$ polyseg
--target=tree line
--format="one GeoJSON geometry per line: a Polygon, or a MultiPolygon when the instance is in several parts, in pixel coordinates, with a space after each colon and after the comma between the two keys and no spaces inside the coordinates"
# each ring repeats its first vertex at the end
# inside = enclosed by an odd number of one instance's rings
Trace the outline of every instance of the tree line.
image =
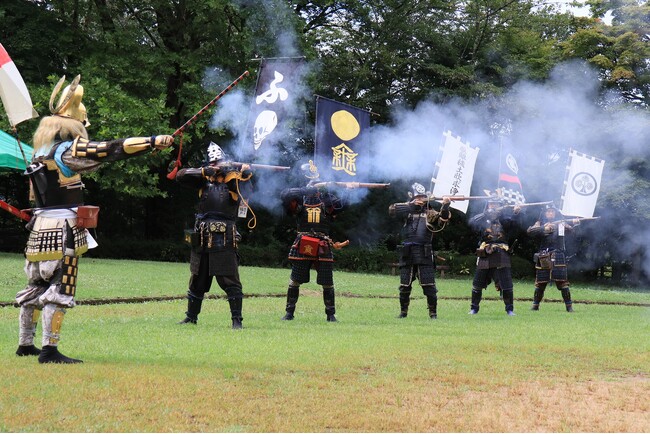
{"type": "MultiPolygon", "coordinates": [[[[609,114],[604,119],[642,119],[644,123],[602,122],[597,128],[604,141],[590,140],[584,152],[603,158],[616,181],[602,186],[596,214],[609,224],[584,231],[588,236],[575,241],[587,268],[597,275],[607,268],[615,278],[641,285],[650,279],[650,255],[643,242],[650,217],[650,189],[647,147],[630,148],[630,143],[647,142],[650,95],[650,7],[645,0],[588,0],[589,17],[576,17],[545,1],[487,0],[462,1],[418,0],[279,1],[219,0],[6,0],[0,6],[0,40],[18,67],[39,113],[46,116],[50,92],[60,76],[82,74],[91,138],[102,139],[173,132],[245,69],[254,77],[259,58],[303,56],[311,66],[306,85],[316,94],[373,111],[373,123],[389,125],[396,122],[395,110],[414,110],[426,102],[446,107],[481,105],[489,117],[471,121],[486,123],[485,129],[500,134],[523,134],[522,125],[502,116],[501,108],[512,103],[512,95],[526,83],[539,87],[551,81],[565,62],[581,62],[578,70],[596,78],[596,88],[586,96],[595,109],[609,114]]],[[[183,230],[191,226],[196,198],[165,178],[174,156],[165,153],[106,166],[85,178],[87,202],[102,206],[99,235],[108,240],[137,238],[141,243],[182,242],[183,230]]],[[[356,241],[362,248],[394,247],[400,224],[389,220],[385,211],[390,202],[406,200],[407,179],[386,191],[374,192],[347,212],[340,226],[358,233],[356,241]],[[363,225],[370,211],[377,215],[370,224],[363,225]]],[[[229,143],[234,134],[226,128],[210,128],[208,116],[201,118],[183,135],[183,166],[201,164],[207,142],[229,143]]],[[[254,246],[290,239],[291,223],[284,215],[261,210],[256,230],[245,234],[245,241],[254,246]]],[[[550,140],[527,166],[536,168],[536,179],[526,187],[530,200],[547,200],[545,186],[558,181],[558,169],[540,170],[539,161],[574,144],[550,140]]],[[[470,254],[475,241],[462,215],[456,215],[456,225],[440,234],[439,248],[470,254]]],[[[3,189],[0,193],[22,208],[29,207],[25,180],[18,173],[2,172],[3,189]]],[[[305,122],[294,139],[303,157],[313,151],[313,105],[305,104],[305,122]]],[[[38,120],[19,125],[20,139],[29,142],[38,120]]],[[[9,231],[21,230],[8,214],[2,216],[1,225],[9,231]]],[[[522,236],[519,249],[525,257],[534,247],[522,236]]],[[[252,79],[239,86],[249,94],[255,85],[252,79]]],[[[283,155],[285,163],[295,163],[295,155],[283,155]]],[[[0,125],[7,132],[9,123],[3,115],[0,125]]],[[[289,177],[288,183],[302,183],[301,179],[289,177]]],[[[484,145],[484,154],[495,151],[484,145]]]]}

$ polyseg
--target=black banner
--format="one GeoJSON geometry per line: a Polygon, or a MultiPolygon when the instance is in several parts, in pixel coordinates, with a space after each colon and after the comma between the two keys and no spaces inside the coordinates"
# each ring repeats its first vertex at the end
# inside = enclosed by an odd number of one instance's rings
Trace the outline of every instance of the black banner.
{"type": "Polygon", "coordinates": [[[323,180],[327,180],[363,182],[368,176],[371,170],[370,151],[366,133],[370,124],[370,112],[353,106],[317,96],[316,109],[315,148],[314,159],[323,180]]]}
{"type": "Polygon", "coordinates": [[[275,152],[279,144],[288,139],[292,119],[304,119],[304,88],[302,84],[305,64],[303,58],[279,58],[275,59],[262,59],[248,121],[243,147],[245,154],[258,156],[271,154],[275,152]]]}

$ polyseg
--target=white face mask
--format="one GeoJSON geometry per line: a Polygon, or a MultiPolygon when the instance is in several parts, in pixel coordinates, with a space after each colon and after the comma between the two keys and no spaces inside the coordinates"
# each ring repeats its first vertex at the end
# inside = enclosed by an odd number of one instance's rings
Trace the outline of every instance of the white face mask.
{"type": "Polygon", "coordinates": [[[224,156],[222,148],[218,145],[213,142],[210,142],[210,143],[207,150],[208,160],[210,162],[214,162],[223,159],[224,156]]]}

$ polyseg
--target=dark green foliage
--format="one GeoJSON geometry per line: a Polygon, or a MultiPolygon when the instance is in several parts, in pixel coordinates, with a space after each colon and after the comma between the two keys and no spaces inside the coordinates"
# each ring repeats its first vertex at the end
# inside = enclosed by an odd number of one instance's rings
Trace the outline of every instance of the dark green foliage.
{"type": "Polygon", "coordinates": [[[190,252],[190,248],[187,244],[180,242],[168,240],[144,240],[138,241],[132,238],[105,238],[98,237],[99,247],[88,251],[83,257],[100,258],[125,259],[174,262],[189,262],[190,252]]]}

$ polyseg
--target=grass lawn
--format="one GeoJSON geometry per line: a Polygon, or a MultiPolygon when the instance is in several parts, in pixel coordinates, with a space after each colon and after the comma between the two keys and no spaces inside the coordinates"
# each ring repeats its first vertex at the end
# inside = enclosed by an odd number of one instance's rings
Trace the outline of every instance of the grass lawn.
{"type": "MultiPolygon", "coordinates": [[[[294,322],[282,321],[289,270],[243,267],[241,271],[245,294],[257,296],[244,299],[244,331],[231,331],[227,302],[223,298],[206,300],[197,326],[176,324],[183,316],[187,302],[179,298],[186,292],[189,275],[188,264],[81,259],[78,291],[79,306],[68,311],[62,330],[61,352],[86,362],[80,365],[39,365],[36,358],[16,358],[18,310],[10,305],[15,293],[25,285],[21,255],[0,254],[0,300],[6,307],[0,309],[0,391],[0,432],[49,432],[279,432],[434,432],[650,432],[650,293],[574,285],[575,314],[566,313],[558,290],[550,288],[539,312],[529,311],[533,281],[515,282],[515,317],[508,317],[493,287],[487,290],[479,315],[467,316],[472,279],[439,279],[439,320],[429,320],[422,290],[416,285],[408,319],[398,319],[397,276],[335,273],[338,323],[326,323],[320,288],[313,283],[303,285],[294,322]],[[89,301],[133,297],[170,297],[169,301],[91,305],[89,301]]],[[[211,294],[223,296],[215,282],[211,294]]],[[[40,347],[40,325],[36,338],[40,347]]]]}

